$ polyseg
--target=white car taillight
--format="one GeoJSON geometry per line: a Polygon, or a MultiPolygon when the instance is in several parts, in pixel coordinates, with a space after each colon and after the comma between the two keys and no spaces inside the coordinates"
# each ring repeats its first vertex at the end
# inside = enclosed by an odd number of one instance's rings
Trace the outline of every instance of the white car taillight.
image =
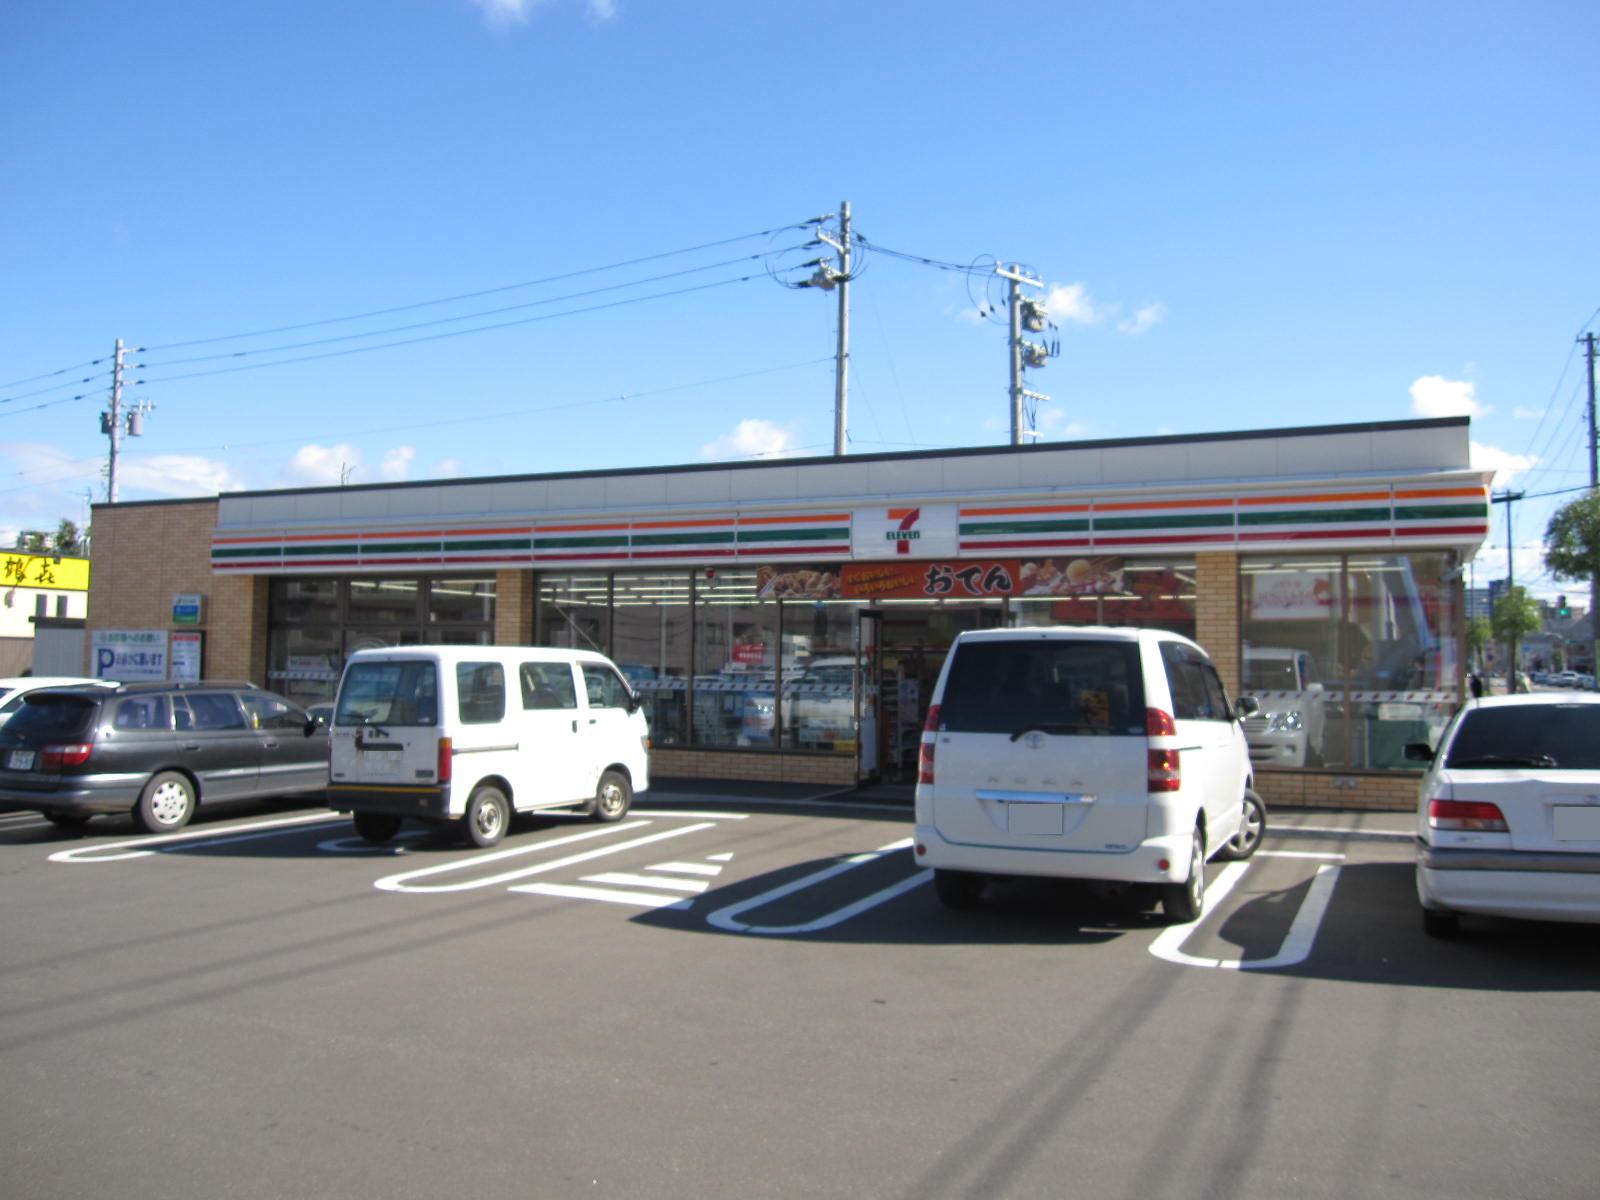
{"type": "MultiPolygon", "coordinates": [[[[1147,790],[1152,793],[1180,791],[1181,781],[1181,767],[1180,754],[1177,749],[1151,748],[1148,751],[1147,790]]],[[[1173,717],[1163,710],[1151,707],[1146,710],[1147,726],[1146,737],[1176,737],[1176,729],[1173,717]]]]}
{"type": "Polygon", "coordinates": [[[935,780],[935,758],[936,750],[935,739],[937,734],[940,710],[940,705],[930,705],[924,727],[919,752],[919,783],[932,784],[935,780]]]}
{"type": "Polygon", "coordinates": [[[1447,831],[1508,832],[1508,827],[1502,812],[1497,805],[1487,802],[1431,799],[1428,806],[1429,828],[1447,831]]]}

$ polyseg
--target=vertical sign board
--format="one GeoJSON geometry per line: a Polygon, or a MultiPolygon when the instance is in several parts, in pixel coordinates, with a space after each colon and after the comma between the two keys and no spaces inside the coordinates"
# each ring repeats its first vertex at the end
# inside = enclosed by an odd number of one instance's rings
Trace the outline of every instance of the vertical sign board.
{"type": "Polygon", "coordinates": [[[173,624],[196,625],[200,623],[202,615],[203,596],[198,593],[184,593],[173,596],[172,618],[173,624]]]}
{"type": "Polygon", "coordinates": [[[170,666],[170,678],[175,681],[198,682],[202,677],[204,632],[200,631],[173,631],[169,636],[170,666]]]}
{"type": "Polygon", "coordinates": [[[121,682],[158,681],[166,679],[168,666],[168,636],[166,630],[94,630],[91,637],[91,668],[93,677],[121,682]]]}

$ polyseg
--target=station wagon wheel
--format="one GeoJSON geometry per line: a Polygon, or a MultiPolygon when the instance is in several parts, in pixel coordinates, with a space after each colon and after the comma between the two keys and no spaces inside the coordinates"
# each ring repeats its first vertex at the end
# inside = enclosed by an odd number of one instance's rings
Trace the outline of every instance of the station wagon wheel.
{"type": "Polygon", "coordinates": [[[388,814],[364,812],[353,813],[354,827],[358,835],[365,841],[372,844],[382,844],[391,840],[398,831],[402,823],[402,817],[388,814]]]}
{"type": "Polygon", "coordinates": [[[607,823],[619,820],[628,812],[632,801],[632,792],[628,779],[620,771],[606,770],[600,778],[593,808],[593,816],[598,822],[607,823]]]}
{"type": "Polygon", "coordinates": [[[488,848],[497,844],[504,838],[509,822],[510,807],[504,793],[492,786],[485,785],[476,789],[469,799],[464,821],[468,841],[475,847],[488,848]]]}
{"type": "Polygon", "coordinates": [[[1164,912],[1172,923],[1184,924],[1197,920],[1203,911],[1204,897],[1204,840],[1201,828],[1197,825],[1192,836],[1189,878],[1185,883],[1160,884],[1164,912]]]}
{"type": "Polygon", "coordinates": [[[1249,859],[1258,849],[1266,830],[1266,812],[1264,803],[1256,792],[1246,788],[1243,801],[1243,812],[1239,832],[1220,849],[1217,857],[1224,861],[1243,861],[1249,859]]]}
{"type": "Polygon", "coordinates": [[[56,827],[62,829],[80,829],[87,825],[90,819],[89,815],[77,813],[47,812],[43,814],[46,820],[56,827]]]}
{"type": "Polygon", "coordinates": [[[147,832],[170,832],[181,828],[187,824],[195,809],[195,796],[193,787],[187,777],[176,772],[159,772],[146,784],[133,811],[136,823],[147,832]]]}

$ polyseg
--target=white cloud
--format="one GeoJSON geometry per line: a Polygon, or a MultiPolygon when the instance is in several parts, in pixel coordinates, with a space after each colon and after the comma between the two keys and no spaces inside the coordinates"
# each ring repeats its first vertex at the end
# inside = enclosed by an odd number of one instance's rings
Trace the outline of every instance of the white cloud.
{"type": "Polygon", "coordinates": [[[1536,465],[1538,458],[1511,453],[1482,443],[1470,442],[1470,454],[1472,466],[1477,469],[1496,471],[1493,484],[1502,488],[1509,487],[1516,475],[1536,465]]]}
{"type": "Polygon", "coordinates": [[[1116,311],[1115,306],[1100,307],[1088,292],[1085,284],[1080,281],[1067,285],[1057,284],[1050,286],[1045,299],[1046,307],[1051,318],[1058,324],[1096,325],[1116,311]]]}
{"type": "Polygon", "coordinates": [[[1422,417],[1436,417],[1457,416],[1481,417],[1491,411],[1475,401],[1475,384],[1469,381],[1449,380],[1439,376],[1425,376],[1417,379],[1410,387],[1413,412],[1422,417]]]}
{"type": "Polygon", "coordinates": [[[400,446],[389,450],[385,455],[380,467],[380,475],[383,480],[393,482],[405,480],[408,476],[410,466],[416,455],[415,448],[408,446],[400,446]]]}
{"type": "Polygon", "coordinates": [[[462,465],[459,459],[448,457],[438,460],[434,465],[431,477],[435,479],[450,479],[460,477],[462,473],[462,465]]]}
{"type": "Polygon", "coordinates": [[[492,26],[500,27],[526,23],[533,9],[541,0],[470,0],[474,5],[482,11],[488,23],[492,26]]]}
{"type": "Polygon", "coordinates": [[[1157,325],[1163,322],[1166,315],[1166,306],[1159,302],[1143,306],[1137,310],[1131,318],[1119,322],[1117,326],[1118,332],[1130,336],[1142,335],[1157,325]]]}
{"type": "Polygon", "coordinates": [[[119,497],[128,498],[126,489],[140,489],[168,497],[188,497],[212,495],[241,489],[245,483],[224,462],[191,455],[143,455],[135,457],[124,456],[119,461],[119,497]]]}
{"type": "Polygon", "coordinates": [[[1544,414],[1539,410],[1528,409],[1517,405],[1513,410],[1513,415],[1514,419],[1522,421],[1531,420],[1538,420],[1542,418],[1544,414]]]}
{"type": "Polygon", "coordinates": [[[793,432],[765,419],[746,419],[739,422],[734,430],[703,446],[700,453],[703,458],[717,460],[733,458],[772,457],[788,457],[796,454],[793,432]]]}
{"type": "Polygon", "coordinates": [[[598,21],[604,22],[614,19],[617,13],[617,5],[616,0],[587,0],[586,7],[591,17],[598,21]]]}
{"type": "Polygon", "coordinates": [[[1070,421],[1065,410],[1059,407],[1049,407],[1042,411],[1037,422],[1038,430],[1056,440],[1072,438],[1081,438],[1087,431],[1087,427],[1079,422],[1070,421]]]}
{"type": "Polygon", "coordinates": [[[331,486],[352,481],[361,464],[361,452],[345,442],[327,448],[312,442],[299,449],[280,473],[284,481],[293,486],[331,486]]]}

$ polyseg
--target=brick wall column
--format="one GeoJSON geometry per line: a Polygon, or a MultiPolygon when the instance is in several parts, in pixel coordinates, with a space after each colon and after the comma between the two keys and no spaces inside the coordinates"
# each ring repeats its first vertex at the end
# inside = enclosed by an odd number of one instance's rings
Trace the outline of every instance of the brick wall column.
{"type": "Polygon", "coordinates": [[[205,674],[207,678],[232,681],[250,681],[270,690],[276,690],[267,676],[269,579],[265,576],[217,576],[212,577],[208,602],[211,610],[206,619],[205,674]]]}
{"type": "Polygon", "coordinates": [[[532,643],[534,632],[534,602],[535,598],[534,575],[531,570],[509,569],[497,571],[494,631],[494,642],[498,645],[528,645],[532,643]]]}
{"type": "Polygon", "coordinates": [[[1209,653],[1231,697],[1238,695],[1242,677],[1241,669],[1238,555],[1236,551],[1205,551],[1196,554],[1196,639],[1209,653]]]}

